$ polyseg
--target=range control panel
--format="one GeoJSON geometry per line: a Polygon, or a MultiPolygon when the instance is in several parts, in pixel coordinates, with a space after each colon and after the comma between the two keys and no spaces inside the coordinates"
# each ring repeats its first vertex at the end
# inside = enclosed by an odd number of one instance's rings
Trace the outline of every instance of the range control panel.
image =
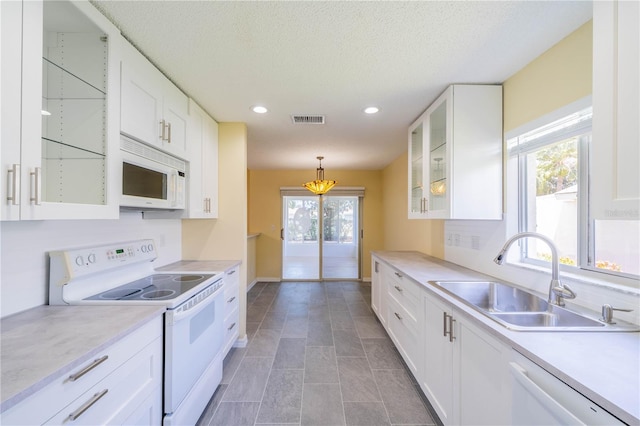
{"type": "Polygon", "coordinates": [[[154,241],[149,239],[129,242],[67,250],[55,251],[49,252],[51,265],[51,269],[64,277],[63,280],[67,280],[127,265],[140,262],[151,262],[157,258],[154,241]]]}

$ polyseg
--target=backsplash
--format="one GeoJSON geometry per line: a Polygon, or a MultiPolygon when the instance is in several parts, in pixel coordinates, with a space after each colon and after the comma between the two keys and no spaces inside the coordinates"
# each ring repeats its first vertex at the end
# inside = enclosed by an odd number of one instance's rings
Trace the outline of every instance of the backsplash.
{"type": "Polygon", "coordinates": [[[2,222],[0,226],[1,244],[1,270],[0,292],[1,296],[0,317],[5,316],[47,303],[48,271],[48,251],[105,243],[120,242],[149,238],[155,241],[158,252],[157,266],[161,266],[181,259],[181,219],[143,219],[139,212],[122,211],[119,220],[74,220],[2,222]]]}
{"type": "MultiPolygon", "coordinates": [[[[550,268],[524,267],[513,266],[506,263],[500,267],[492,261],[502,247],[507,238],[515,234],[516,230],[506,229],[506,221],[476,221],[450,220],[445,222],[444,236],[445,242],[445,260],[498,278],[546,295],[548,291],[551,275],[550,268]]],[[[617,308],[634,309],[629,313],[615,311],[614,317],[640,325],[640,288],[618,284],[616,278],[605,274],[593,273],[578,276],[560,271],[561,282],[569,285],[578,295],[576,299],[567,301],[567,307],[575,304],[599,313],[603,304],[609,304],[617,308]]],[[[509,253],[509,258],[517,254],[515,243],[509,253]]]]}

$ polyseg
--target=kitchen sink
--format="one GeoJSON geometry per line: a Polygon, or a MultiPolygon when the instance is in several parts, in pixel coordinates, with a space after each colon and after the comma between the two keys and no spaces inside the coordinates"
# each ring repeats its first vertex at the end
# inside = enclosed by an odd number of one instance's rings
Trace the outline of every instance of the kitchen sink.
{"type": "Polygon", "coordinates": [[[428,281],[433,285],[509,329],[520,331],[639,331],[640,327],[627,323],[608,324],[580,313],[565,308],[550,304],[543,298],[520,288],[504,283],[492,281],[428,281]]]}

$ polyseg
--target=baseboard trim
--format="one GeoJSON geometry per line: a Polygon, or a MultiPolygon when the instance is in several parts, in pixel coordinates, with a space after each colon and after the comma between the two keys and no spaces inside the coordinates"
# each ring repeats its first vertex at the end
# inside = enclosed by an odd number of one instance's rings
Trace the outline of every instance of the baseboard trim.
{"type": "Polygon", "coordinates": [[[281,280],[281,278],[277,277],[257,277],[255,281],[258,282],[280,282],[281,280]]]}
{"type": "Polygon", "coordinates": [[[244,348],[246,347],[248,343],[248,339],[246,333],[242,338],[238,338],[234,343],[232,346],[235,348],[244,348]]]}
{"type": "Polygon", "coordinates": [[[362,277],[362,282],[370,282],[372,281],[371,277],[364,277],[363,279],[362,277]]]}
{"type": "Polygon", "coordinates": [[[246,292],[247,290],[247,292],[251,290],[254,285],[258,282],[258,279],[254,279],[247,287],[246,292]]]}

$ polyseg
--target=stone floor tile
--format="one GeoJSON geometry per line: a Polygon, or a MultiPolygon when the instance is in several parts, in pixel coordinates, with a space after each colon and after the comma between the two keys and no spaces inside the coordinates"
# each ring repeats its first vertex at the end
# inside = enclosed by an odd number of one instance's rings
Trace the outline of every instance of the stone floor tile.
{"type": "Polygon", "coordinates": [[[287,423],[291,422],[295,423],[300,422],[303,385],[303,370],[287,370],[273,369],[269,377],[256,421],[262,423],[287,423]]]}
{"type": "Polygon", "coordinates": [[[338,384],[321,384],[305,383],[304,386],[303,396],[301,425],[309,426],[316,425],[329,425],[334,426],[345,425],[345,421],[342,401],[340,395],[340,388],[338,384]]]}

